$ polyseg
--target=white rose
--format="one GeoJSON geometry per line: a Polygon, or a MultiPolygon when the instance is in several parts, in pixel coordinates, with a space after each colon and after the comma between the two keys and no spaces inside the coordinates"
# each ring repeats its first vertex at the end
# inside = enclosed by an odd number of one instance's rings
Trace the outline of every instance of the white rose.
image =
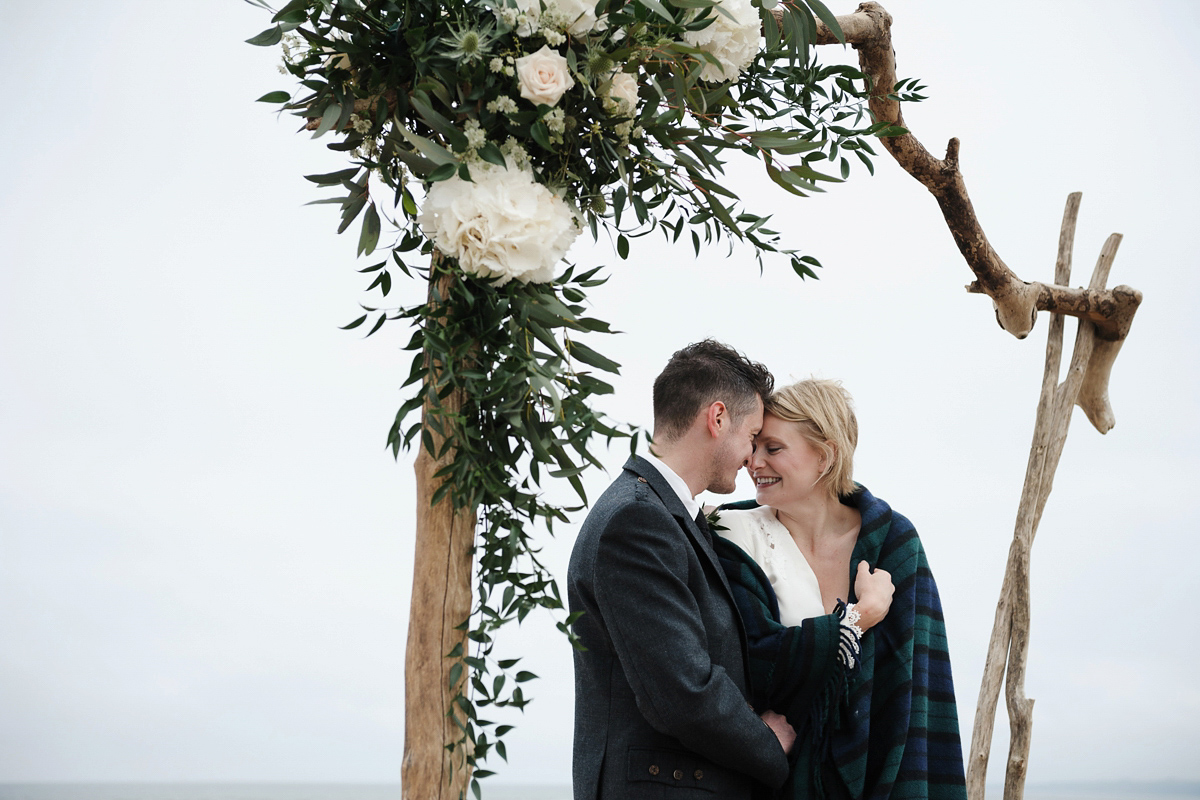
{"type": "Polygon", "coordinates": [[[566,58],[544,45],[537,52],[518,58],[515,63],[521,96],[535,104],[556,105],[564,93],[574,86],[574,81],[568,71],[566,58]]]}
{"type": "Polygon", "coordinates": [[[637,75],[619,72],[613,75],[606,88],[605,95],[613,102],[609,112],[620,116],[633,116],[636,111],[638,100],[638,88],[637,75]]]}
{"type": "Polygon", "coordinates": [[[720,63],[721,67],[706,62],[700,76],[702,80],[715,83],[731,81],[752,62],[758,51],[761,28],[761,22],[757,11],[748,0],[720,0],[720,7],[733,16],[733,20],[715,11],[710,12],[714,21],[702,30],[683,33],[684,42],[713,54],[720,63]]]}
{"type": "Polygon", "coordinates": [[[448,180],[434,183],[428,193],[419,218],[421,228],[439,251],[455,258],[467,273],[493,281],[497,287],[515,279],[524,283],[552,281],[556,267],[579,234],[580,226],[569,205],[543,185],[536,182],[531,171],[518,168],[510,162],[509,168],[474,165],[471,170],[472,182],[463,181],[456,175],[448,180]]]}

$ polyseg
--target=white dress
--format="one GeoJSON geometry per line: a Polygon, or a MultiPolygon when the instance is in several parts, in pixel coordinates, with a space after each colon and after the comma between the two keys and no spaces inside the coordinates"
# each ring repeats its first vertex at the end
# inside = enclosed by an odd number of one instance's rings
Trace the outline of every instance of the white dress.
{"type": "Polygon", "coordinates": [[[724,510],[720,512],[718,534],[735,544],[744,551],[761,567],[777,596],[782,624],[786,626],[799,626],[803,619],[826,615],[817,577],[784,525],[777,520],[772,509],[766,506],[748,510],[724,510]]]}

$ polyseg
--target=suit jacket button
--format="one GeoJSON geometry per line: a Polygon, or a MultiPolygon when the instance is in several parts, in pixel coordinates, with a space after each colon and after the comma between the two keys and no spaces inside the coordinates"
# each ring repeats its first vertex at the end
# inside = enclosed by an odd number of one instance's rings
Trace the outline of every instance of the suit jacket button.
{"type": "Polygon", "coordinates": [[[683,771],[680,769],[676,769],[673,774],[674,780],[681,780],[683,777],[683,771]]]}
{"type": "Polygon", "coordinates": [[[699,781],[703,779],[703,770],[697,769],[694,773],[695,780],[699,781]]]}
{"type": "Polygon", "coordinates": [[[659,775],[660,770],[657,764],[653,764],[649,766],[649,773],[653,776],[659,775]]]}

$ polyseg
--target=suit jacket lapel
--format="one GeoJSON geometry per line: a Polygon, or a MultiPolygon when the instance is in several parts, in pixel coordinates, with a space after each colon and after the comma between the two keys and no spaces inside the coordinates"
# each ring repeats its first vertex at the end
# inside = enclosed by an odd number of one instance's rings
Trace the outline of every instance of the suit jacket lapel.
{"type": "Polygon", "coordinates": [[[694,518],[689,515],[679,498],[657,469],[648,462],[637,456],[631,456],[625,465],[626,469],[645,480],[663,502],[667,509],[677,520],[709,563],[719,578],[720,582],[732,602],[733,597],[732,590],[709,538],[699,528],[694,518]]]}

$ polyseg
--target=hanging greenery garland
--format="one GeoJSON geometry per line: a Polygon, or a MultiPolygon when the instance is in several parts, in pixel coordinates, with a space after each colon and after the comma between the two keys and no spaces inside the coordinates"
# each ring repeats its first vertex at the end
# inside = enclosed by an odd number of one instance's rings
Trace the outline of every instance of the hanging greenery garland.
{"type": "MultiPolygon", "coordinates": [[[[544,475],[569,482],[586,505],[580,472],[600,462],[590,450],[595,437],[638,439],[636,430],[611,424],[593,409],[595,397],[612,391],[601,375],[620,366],[580,340],[589,333],[610,333],[608,323],[586,314],[587,290],[603,282],[596,269],[559,268],[580,232],[612,237],[620,259],[628,259],[632,241],[657,231],[674,243],[685,237],[695,252],[723,239],[750,246],[762,267],[764,255],[781,255],[801,277],[815,277],[816,259],[784,245],[778,233],[722,182],[729,158],[756,158],[781,189],[802,197],[850,174],[852,156],[871,169],[870,137],[898,132],[868,119],[865,80],[848,65],[821,66],[811,57],[818,17],[840,38],[837,22],[820,0],[787,0],[773,16],[765,0],[291,0],[250,43],[283,48],[282,71],[299,81],[300,91],[276,91],[259,98],[301,117],[315,138],[331,135],[330,149],[347,153],[353,167],[307,178],[340,194],[317,201],[341,206],[340,233],[361,217],[358,254],[376,252],[388,220],[387,258],[362,270],[385,299],[397,275],[430,282],[428,302],[399,308],[370,307],[346,329],[369,325],[368,336],[393,319],[412,325],[413,366],[388,441],[396,454],[419,438],[432,451],[436,431],[451,458],[442,488],[456,507],[478,509],[476,602],[469,633],[475,652],[455,651],[451,680],[464,716],[460,753],[473,768],[493,750],[507,758],[502,737],[511,727],[478,718],[485,705],[524,707],[521,683],[535,676],[491,655],[494,631],[538,607],[562,609],[556,582],[538,560],[531,529],[567,519],[569,508],[544,501],[540,491],[544,475]],[[466,400],[459,410],[440,405],[452,393],[466,400]],[[425,404],[424,424],[410,420],[425,404]]],[[[570,637],[569,618],[557,624],[570,637]]]]}

